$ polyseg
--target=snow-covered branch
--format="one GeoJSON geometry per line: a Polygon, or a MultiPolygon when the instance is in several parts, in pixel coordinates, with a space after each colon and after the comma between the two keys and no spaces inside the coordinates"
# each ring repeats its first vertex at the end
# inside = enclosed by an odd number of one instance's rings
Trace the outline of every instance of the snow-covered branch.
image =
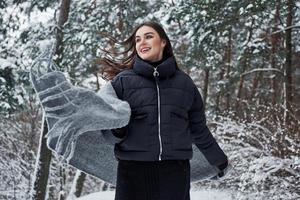
{"type": "Polygon", "coordinates": [[[300,28],[300,24],[294,24],[296,25],[289,26],[285,28],[271,33],[271,35],[277,34],[278,33],[283,32],[290,29],[296,28],[300,28]]]}
{"type": "Polygon", "coordinates": [[[277,72],[282,75],[284,75],[284,73],[280,70],[276,68],[258,68],[251,70],[247,72],[242,73],[241,76],[244,76],[252,73],[259,72],[265,72],[272,71],[277,72]]]}

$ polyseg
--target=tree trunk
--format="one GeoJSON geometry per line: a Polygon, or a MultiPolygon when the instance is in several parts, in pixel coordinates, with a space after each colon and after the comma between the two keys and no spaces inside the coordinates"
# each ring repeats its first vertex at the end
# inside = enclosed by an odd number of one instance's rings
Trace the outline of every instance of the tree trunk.
{"type": "MultiPolygon", "coordinates": [[[[276,34],[271,34],[271,68],[275,69],[276,68],[278,67],[276,56],[278,53],[278,49],[280,44],[280,40],[281,34],[276,32],[279,30],[278,26],[280,22],[280,14],[279,12],[280,8],[281,0],[277,0],[276,3],[276,10],[274,18],[274,26],[271,32],[276,34]]],[[[274,72],[272,79],[272,98],[271,100],[273,109],[276,108],[276,104],[278,103],[278,99],[280,96],[280,92],[278,75],[277,77],[276,72],[274,72]]],[[[283,136],[280,134],[275,134],[275,144],[278,148],[276,152],[274,152],[276,156],[281,157],[282,157],[283,147],[283,136]]],[[[275,122],[277,121],[277,115],[282,114],[275,110],[272,113],[272,121],[275,122]]]]}
{"type": "Polygon", "coordinates": [[[59,196],[58,200],[65,200],[66,196],[65,187],[66,177],[65,170],[64,166],[60,166],[59,168],[60,180],[60,189],[59,196]]]}
{"type": "Polygon", "coordinates": [[[99,91],[100,89],[100,84],[98,74],[96,71],[94,74],[96,78],[96,91],[99,91]]]}
{"type": "MultiPolygon", "coordinates": [[[[56,35],[56,50],[55,54],[59,56],[57,56],[58,58],[57,62],[58,66],[61,62],[63,57],[64,44],[63,43],[63,27],[68,20],[69,13],[71,0],[62,0],[60,6],[59,10],[59,14],[58,27],[56,35]]],[[[64,190],[65,186],[65,178],[66,180],[65,174],[65,170],[61,167],[59,168],[60,174],[60,190],[58,198],[59,200],[63,200],[66,198],[66,194],[64,190]]],[[[73,72],[74,74],[70,74],[70,76],[74,78],[75,77],[75,72],[73,72]]]]}
{"type": "Polygon", "coordinates": [[[86,178],[86,174],[84,173],[79,170],[78,171],[77,169],[76,174],[74,178],[73,183],[68,199],[73,199],[81,196],[82,191],[85,179],[86,178]]]}
{"type": "Polygon", "coordinates": [[[209,77],[209,72],[210,72],[208,68],[205,68],[204,72],[205,72],[204,82],[203,93],[203,102],[205,109],[206,107],[207,98],[208,94],[207,95],[208,91],[209,77]]]}
{"type": "Polygon", "coordinates": [[[47,124],[43,116],[43,124],[41,129],[42,131],[40,138],[39,148],[37,157],[34,175],[35,179],[33,183],[32,192],[31,190],[32,198],[34,200],[44,200],[46,195],[46,190],[49,174],[49,168],[51,161],[51,152],[47,147],[45,135],[47,134],[48,130],[47,124]]]}
{"type": "Polygon", "coordinates": [[[105,182],[104,182],[102,187],[101,190],[102,191],[108,191],[109,187],[109,184],[105,182]]]}
{"type": "MultiPolygon", "coordinates": [[[[40,142],[37,159],[36,163],[35,174],[35,180],[33,184],[32,191],[32,199],[35,200],[44,200],[46,196],[46,190],[49,174],[49,169],[51,161],[51,152],[47,147],[45,135],[47,134],[48,130],[47,124],[43,115],[43,124],[40,142]]],[[[60,10],[58,23],[58,27],[56,35],[56,48],[54,54],[57,54],[59,59],[58,60],[57,64],[59,64],[60,63],[63,56],[62,54],[63,50],[63,43],[62,45],[63,37],[63,26],[68,19],[69,10],[70,6],[70,0],[63,0],[61,1],[60,10]]]]}
{"type": "MultiPolygon", "coordinates": [[[[278,33],[271,35],[271,68],[277,68],[277,63],[276,56],[278,49],[280,37],[280,34],[278,33]]],[[[272,91],[273,93],[272,98],[272,102],[273,106],[277,104],[277,98],[279,97],[278,82],[277,76],[275,71],[274,74],[272,78],[272,91]]],[[[279,10],[280,8],[280,0],[277,0],[276,3],[276,11],[274,19],[274,26],[272,30],[272,32],[275,32],[279,30],[278,26],[280,22],[279,10]]],[[[274,119],[274,116],[273,117],[274,119]]]]}
{"type": "MultiPolygon", "coordinates": [[[[231,69],[231,56],[232,48],[231,50],[232,46],[232,31],[230,27],[229,31],[228,40],[228,44],[227,44],[225,60],[226,60],[226,65],[227,67],[225,77],[228,81],[229,83],[230,76],[229,78],[230,74],[229,76],[231,69]]],[[[230,108],[230,101],[231,91],[229,89],[229,85],[227,85],[226,102],[226,108],[225,108],[228,112],[230,108]]]]}
{"type": "Polygon", "coordinates": [[[86,174],[81,172],[77,180],[75,195],[77,197],[81,196],[82,191],[84,183],[86,176],[86,174]]]}
{"type": "MultiPolygon", "coordinates": [[[[243,55],[242,67],[241,74],[246,71],[246,70],[251,67],[248,65],[250,65],[252,50],[248,47],[247,46],[243,55]]],[[[239,83],[237,91],[237,96],[235,106],[236,113],[241,113],[239,112],[240,106],[240,105],[242,98],[242,94],[244,82],[244,78],[245,77],[241,76],[240,77],[239,83]]],[[[251,41],[253,34],[253,27],[255,20],[256,19],[252,18],[251,26],[249,29],[249,35],[247,39],[247,43],[245,46],[251,41]]]]}
{"type": "MultiPolygon", "coordinates": [[[[216,102],[216,113],[219,114],[221,110],[220,108],[220,104],[221,94],[222,89],[221,87],[217,93],[216,102]]],[[[223,67],[222,65],[221,70],[219,74],[219,81],[223,80],[224,79],[224,75],[225,71],[223,67]]]]}
{"type": "Polygon", "coordinates": [[[254,78],[253,81],[252,87],[249,100],[252,101],[254,98],[256,93],[256,89],[258,88],[259,81],[262,77],[261,75],[263,74],[260,72],[258,73],[256,73],[254,78]]]}
{"type": "MultiPolygon", "coordinates": [[[[286,50],[285,69],[285,87],[286,85],[285,92],[286,92],[285,97],[285,107],[286,105],[285,114],[285,121],[286,127],[289,127],[291,123],[291,117],[290,113],[292,113],[292,106],[293,98],[292,93],[293,95],[292,86],[292,28],[288,28],[286,31],[286,50]]],[[[287,27],[291,27],[292,26],[293,12],[293,7],[294,3],[293,0],[288,0],[288,12],[286,25],[287,27]]]]}
{"type": "Polygon", "coordinates": [[[66,22],[67,22],[69,13],[70,5],[71,0],[62,0],[60,5],[59,12],[59,17],[57,26],[56,39],[56,48],[55,53],[57,56],[57,60],[55,60],[58,65],[61,63],[63,56],[63,27],[66,22]]]}

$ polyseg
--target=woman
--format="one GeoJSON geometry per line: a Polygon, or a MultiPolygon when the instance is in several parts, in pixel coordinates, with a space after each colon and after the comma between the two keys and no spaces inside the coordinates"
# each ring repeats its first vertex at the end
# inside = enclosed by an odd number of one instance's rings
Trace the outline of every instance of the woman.
{"type": "Polygon", "coordinates": [[[105,51],[111,56],[100,60],[104,64],[103,73],[108,79],[112,79],[112,84],[119,98],[128,102],[132,110],[131,119],[128,125],[120,129],[113,130],[114,135],[123,140],[115,145],[115,155],[118,161],[118,168],[115,200],[190,200],[190,165],[189,161],[192,157],[192,142],[196,145],[212,165],[218,166],[221,171],[227,167],[227,157],[216,142],[206,125],[206,121],[202,99],[195,85],[189,76],[179,69],[175,59],[170,41],[164,30],[157,22],[147,22],[137,26],[130,37],[121,44],[126,47],[125,51],[117,53],[123,55],[124,59],[118,62],[112,59],[116,54],[116,52],[105,51]]]}

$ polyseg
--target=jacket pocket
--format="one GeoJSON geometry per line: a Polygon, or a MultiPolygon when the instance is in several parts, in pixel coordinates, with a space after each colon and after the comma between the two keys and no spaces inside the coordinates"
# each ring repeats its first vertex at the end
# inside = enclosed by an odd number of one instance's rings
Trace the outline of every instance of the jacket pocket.
{"type": "Polygon", "coordinates": [[[148,126],[148,113],[144,112],[133,111],[131,117],[129,124],[128,124],[126,136],[122,143],[120,145],[121,149],[125,151],[148,151],[149,147],[149,135],[146,130],[149,130],[148,126]]]}
{"type": "Polygon", "coordinates": [[[149,115],[145,112],[133,112],[132,115],[132,119],[137,120],[142,119],[147,117],[149,115]]]}
{"type": "Polygon", "coordinates": [[[172,134],[172,148],[175,150],[180,150],[187,151],[191,150],[192,146],[192,142],[191,137],[189,131],[189,122],[188,113],[185,111],[181,109],[173,109],[171,112],[170,110],[171,129],[170,133],[172,134]]]}

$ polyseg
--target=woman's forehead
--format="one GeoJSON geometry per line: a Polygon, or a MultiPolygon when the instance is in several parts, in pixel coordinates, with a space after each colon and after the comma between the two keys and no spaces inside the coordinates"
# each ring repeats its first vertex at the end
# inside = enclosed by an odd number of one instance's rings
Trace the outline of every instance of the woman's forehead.
{"type": "Polygon", "coordinates": [[[149,26],[143,26],[139,28],[136,32],[135,36],[137,37],[142,36],[148,34],[158,34],[155,30],[155,29],[149,26]]]}

